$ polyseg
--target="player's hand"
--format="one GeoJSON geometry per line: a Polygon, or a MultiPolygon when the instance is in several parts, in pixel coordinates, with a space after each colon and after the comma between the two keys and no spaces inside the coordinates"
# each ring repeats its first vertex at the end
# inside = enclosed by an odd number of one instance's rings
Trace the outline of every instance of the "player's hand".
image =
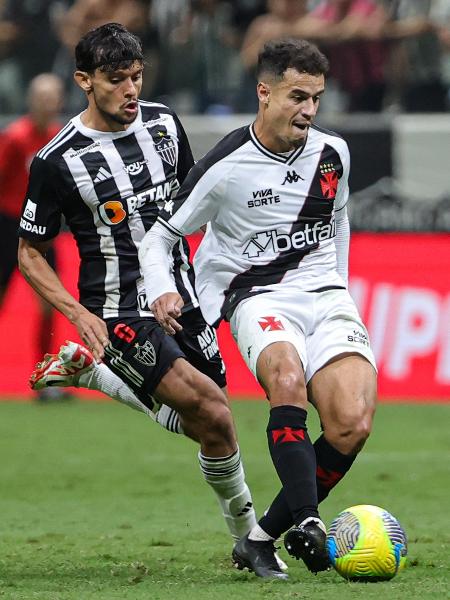
{"type": "Polygon", "coordinates": [[[167,334],[172,335],[182,330],[182,327],[177,320],[181,315],[181,309],[185,303],[179,293],[169,292],[157,298],[151,305],[151,309],[156,319],[167,334]]]}
{"type": "Polygon", "coordinates": [[[80,337],[83,342],[92,352],[96,361],[101,361],[104,356],[104,349],[109,343],[108,331],[105,322],[94,314],[86,310],[79,313],[72,321],[77,328],[80,337]]]}

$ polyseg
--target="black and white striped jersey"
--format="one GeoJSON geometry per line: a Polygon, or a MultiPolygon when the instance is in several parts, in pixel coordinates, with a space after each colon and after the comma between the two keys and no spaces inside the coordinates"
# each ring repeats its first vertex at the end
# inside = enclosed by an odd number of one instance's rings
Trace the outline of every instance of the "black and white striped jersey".
{"type": "MultiPolygon", "coordinates": [[[[303,147],[286,154],[275,154],[263,146],[256,137],[252,125],[233,131],[193,167],[173,202],[167,203],[157,221],[173,234],[186,235],[208,222],[207,230],[194,259],[196,271],[196,288],[204,316],[210,324],[216,324],[234,308],[239,301],[254,294],[275,290],[282,286],[305,291],[314,291],[330,287],[345,287],[346,283],[338,272],[335,241],[336,229],[336,213],[345,207],[348,197],[349,152],[346,142],[336,134],[312,125],[303,147]]],[[[146,290],[153,292],[151,284],[146,290]]]]}
{"type": "MultiPolygon", "coordinates": [[[[31,166],[29,184],[19,231],[21,237],[42,241],[54,238],[59,232],[62,215],[74,235],[81,259],[78,285],[81,303],[102,318],[114,318],[122,316],[151,316],[146,298],[144,283],[138,260],[138,251],[142,238],[155,221],[162,205],[176,193],[194,162],[186,135],[176,115],[165,105],[140,101],[138,117],[124,132],[102,132],[85,127],[78,116],[74,117],[56,137],[36,155],[31,166]]],[[[180,240],[173,252],[173,272],[177,288],[185,302],[184,311],[198,305],[194,290],[194,273],[189,264],[189,250],[185,240],[180,240]]]]}

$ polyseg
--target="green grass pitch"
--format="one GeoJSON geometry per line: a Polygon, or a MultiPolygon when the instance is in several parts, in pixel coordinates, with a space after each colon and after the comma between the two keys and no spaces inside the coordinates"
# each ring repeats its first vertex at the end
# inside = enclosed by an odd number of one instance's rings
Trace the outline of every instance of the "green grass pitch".
{"type": "MultiPolygon", "coordinates": [[[[203,482],[197,465],[195,444],[181,437],[165,432],[142,415],[116,404],[72,401],[65,404],[46,405],[0,402],[0,600],[84,600],[247,599],[422,599],[450,598],[449,469],[449,443],[450,405],[380,405],[372,436],[350,473],[322,505],[322,516],[327,523],[341,510],[353,504],[368,503],[384,506],[400,520],[409,537],[409,566],[390,582],[371,584],[347,583],[333,571],[313,576],[302,565],[279,551],[289,564],[290,582],[263,582],[251,574],[232,569],[230,558],[231,544],[211,490],[203,482]]],[[[279,487],[266,450],[265,431],[268,407],[262,402],[232,402],[249,482],[260,514],[279,487]]],[[[311,408],[310,430],[315,437],[318,425],[311,408]]]]}

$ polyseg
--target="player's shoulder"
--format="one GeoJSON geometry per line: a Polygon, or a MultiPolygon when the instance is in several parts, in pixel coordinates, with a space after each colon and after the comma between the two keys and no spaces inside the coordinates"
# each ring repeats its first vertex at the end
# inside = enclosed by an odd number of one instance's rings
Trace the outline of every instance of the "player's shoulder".
{"type": "Polygon", "coordinates": [[[139,99],[139,105],[141,110],[142,118],[143,122],[149,121],[155,119],[164,118],[164,115],[169,115],[175,118],[178,118],[174,110],[165,104],[157,102],[146,101],[139,99]]]}
{"type": "Polygon", "coordinates": [[[319,138],[325,139],[328,143],[332,143],[344,146],[348,146],[346,140],[338,133],[334,131],[320,126],[315,123],[311,124],[311,131],[313,136],[319,138]]]}
{"type": "Polygon", "coordinates": [[[80,134],[72,119],[61,129],[54,135],[50,141],[37,152],[35,158],[44,161],[55,162],[59,161],[66,151],[70,148],[74,146],[74,142],[80,134]]]}
{"type": "Polygon", "coordinates": [[[341,154],[348,155],[349,153],[348,145],[345,139],[338,133],[332,130],[321,127],[314,123],[311,126],[310,132],[313,139],[315,139],[322,143],[325,143],[332,147],[341,154]]]}
{"type": "Polygon", "coordinates": [[[248,124],[244,126],[234,130],[221,139],[198,163],[202,163],[203,168],[208,168],[232,155],[246,144],[251,141],[250,128],[248,124]]]}

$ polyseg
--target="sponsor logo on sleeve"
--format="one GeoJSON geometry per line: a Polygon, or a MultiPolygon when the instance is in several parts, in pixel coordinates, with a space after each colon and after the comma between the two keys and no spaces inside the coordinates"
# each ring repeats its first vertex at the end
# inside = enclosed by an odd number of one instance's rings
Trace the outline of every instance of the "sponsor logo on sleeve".
{"type": "Polygon", "coordinates": [[[24,210],[23,217],[30,221],[35,221],[37,204],[33,202],[29,199],[27,199],[27,203],[24,210]]]}
{"type": "Polygon", "coordinates": [[[47,227],[45,226],[40,226],[30,223],[24,219],[22,218],[21,217],[20,224],[20,228],[26,231],[40,235],[44,235],[46,233],[47,227]]]}

